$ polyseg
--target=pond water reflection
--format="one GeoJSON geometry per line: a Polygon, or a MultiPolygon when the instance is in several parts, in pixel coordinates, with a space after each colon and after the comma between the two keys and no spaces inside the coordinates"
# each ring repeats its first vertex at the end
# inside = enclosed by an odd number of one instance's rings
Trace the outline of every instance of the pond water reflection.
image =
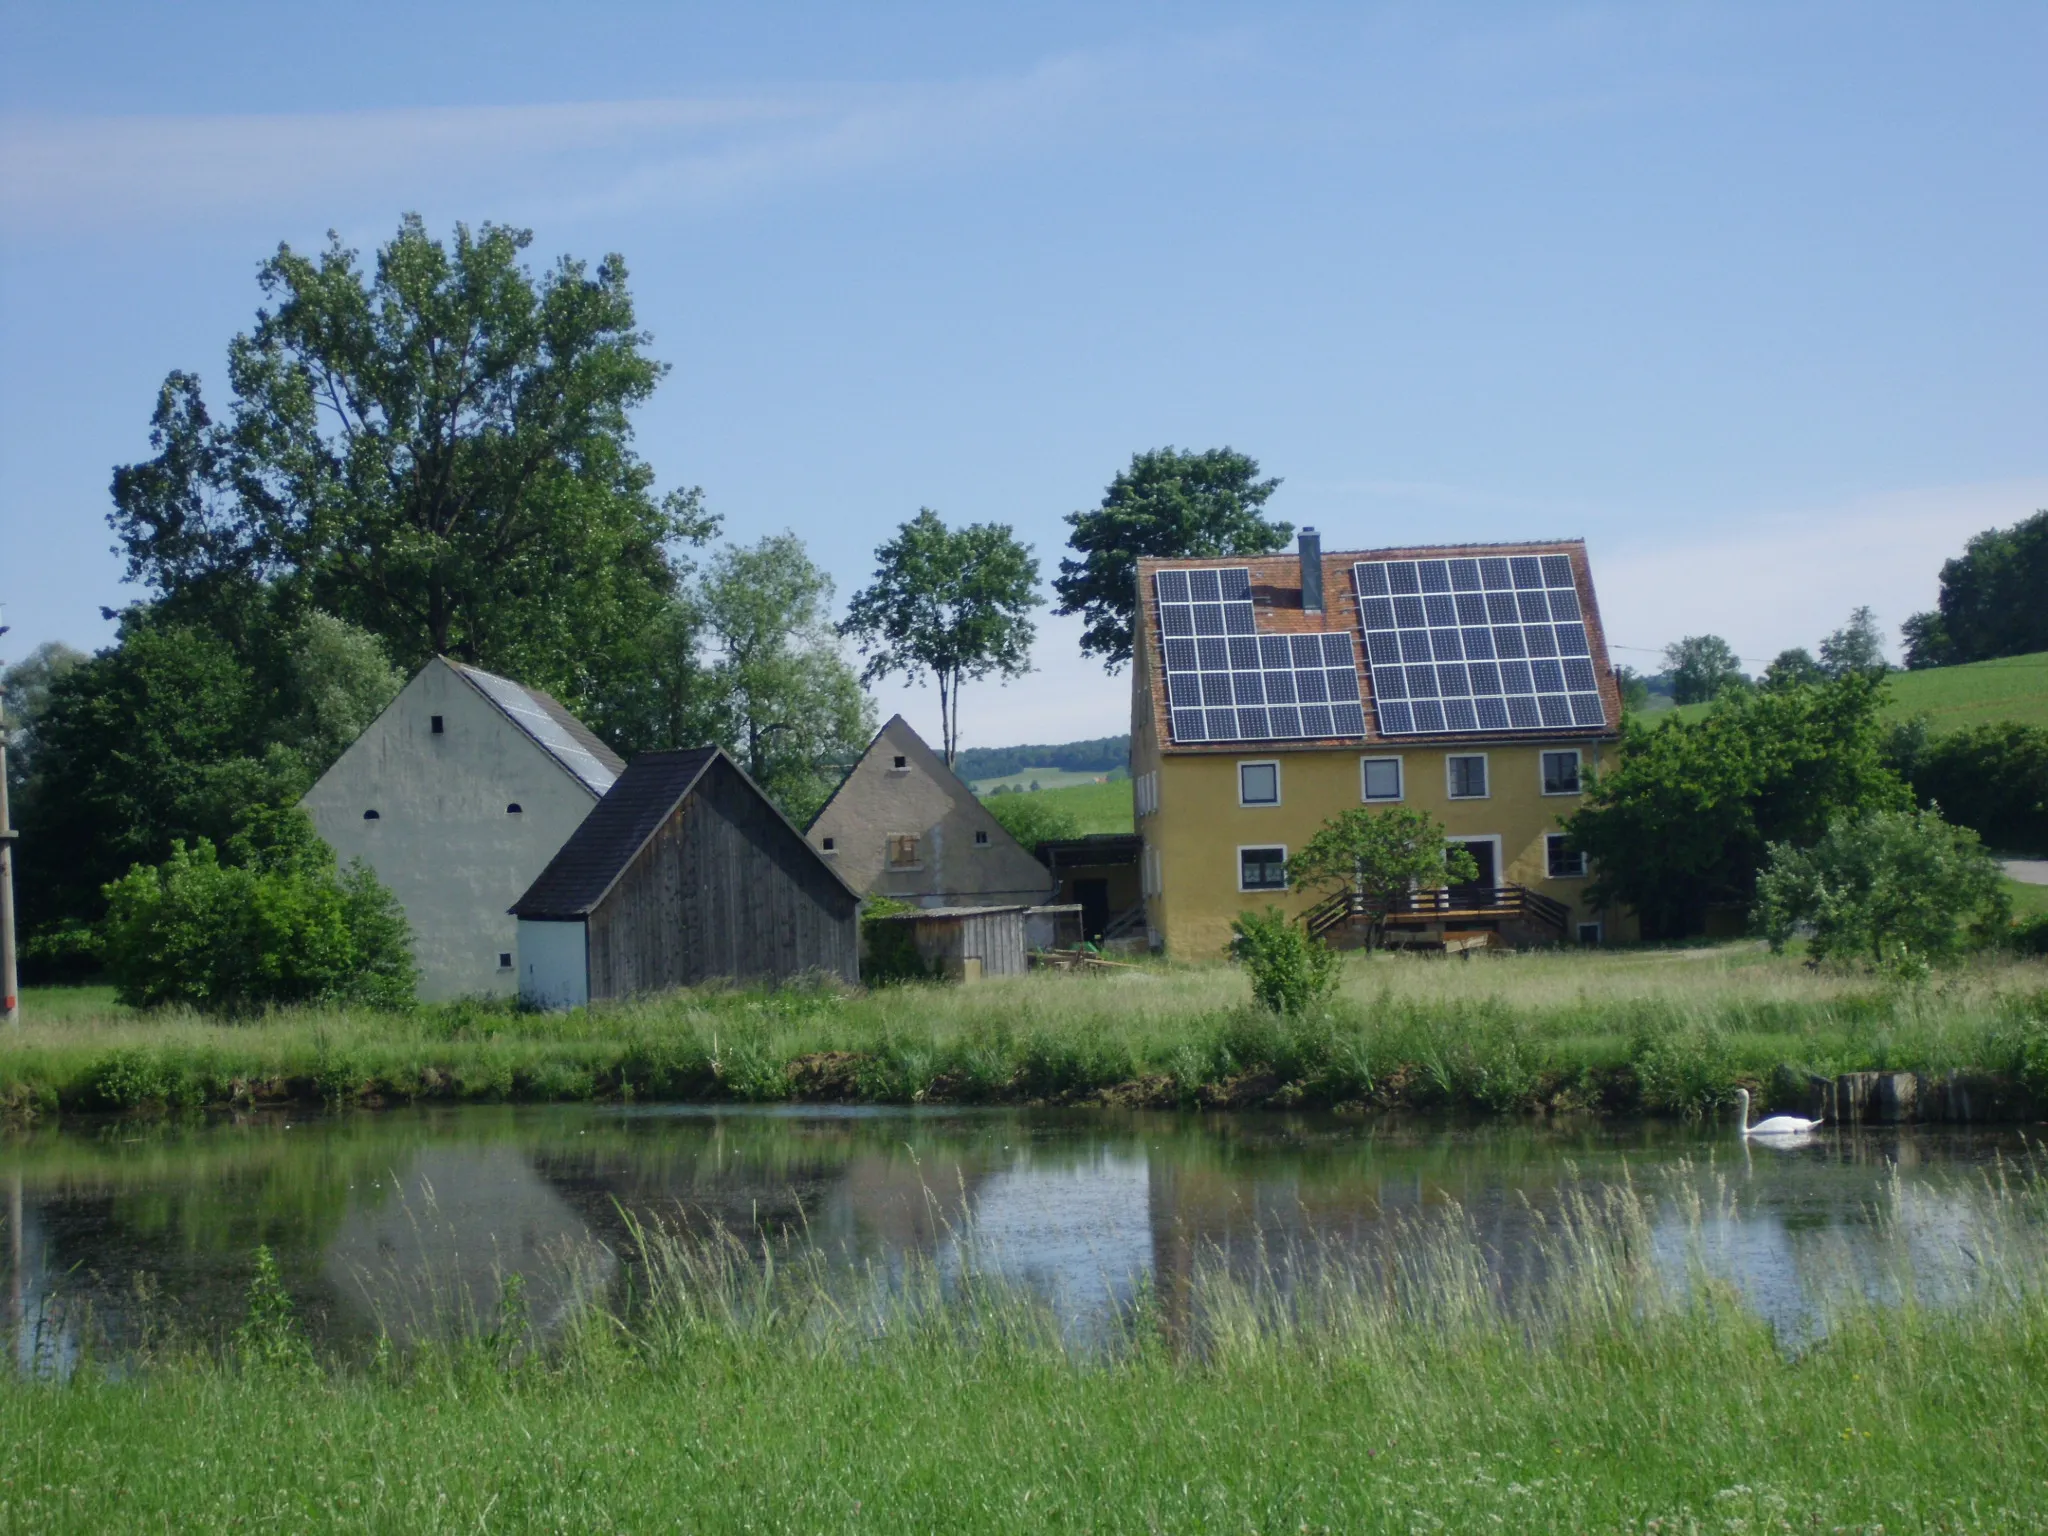
{"type": "Polygon", "coordinates": [[[1654,1197],[1650,1238],[1657,1264],[1681,1284],[1701,1269],[1733,1282],[1766,1317],[1796,1338],[1831,1285],[1895,1296],[1902,1272],[1931,1301],[1967,1285],[1976,1255],[2028,1206],[1993,1197],[1999,1181],[2034,1179],[2028,1128],[1909,1127],[1831,1131],[1793,1148],[1744,1147],[1729,1128],[1653,1124],[1453,1126],[1312,1116],[1190,1116],[1044,1112],[564,1107],[439,1110],[161,1124],[118,1121],[18,1134],[0,1144],[0,1184],[9,1194],[9,1299],[24,1358],[61,1369],[88,1337],[122,1351],[165,1322],[213,1338],[239,1322],[257,1244],[270,1245],[301,1311],[335,1348],[490,1318],[510,1272],[522,1274],[528,1314],[539,1328],[621,1293],[633,1222],[660,1221],[700,1234],[729,1229],[771,1254],[815,1250],[833,1262],[891,1275],[913,1262],[1002,1274],[1050,1298],[1073,1327],[1087,1330],[1148,1284],[1170,1313],[1205,1262],[1282,1279],[1310,1264],[1388,1265],[1428,1219],[1459,1215],[1508,1291],[1543,1263],[1541,1238],[1567,1194],[1626,1182],[1654,1197]]]}

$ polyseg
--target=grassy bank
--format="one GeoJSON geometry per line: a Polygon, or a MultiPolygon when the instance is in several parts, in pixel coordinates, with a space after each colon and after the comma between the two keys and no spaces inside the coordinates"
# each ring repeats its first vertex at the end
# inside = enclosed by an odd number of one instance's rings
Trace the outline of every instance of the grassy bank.
{"type": "MultiPolygon", "coordinates": [[[[1676,1291],[1650,1267],[1652,1202],[1627,1190],[1569,1204],[1549,1228],[1544,1282],[1507,1300],[1456,1213],[1413,1234],[1395,1274],[1333,1270],[1288,1292],[1198,1267],[1184,1296],[1141,1292],[1104,1346],[1071,1347],[1041,1306],[968,1272],[943,1281],[928,1269],[848,1295],[803,1270],[768,1274],[725,1251],[653,1239],[634,1258],[639,1301],[619,1315],[590,1313],[538,1348],[515,1302],[462,1342],[346,1367],[316,1364],[275,1302],[254,1302],[242,1337],[219,1352],[169,1346],[112,1381],[87,1368],[68,1384],[0,1381],[0,1524],[27,1529],[189,1528],[963,1530],[2023,1531],[2048,1521],[2048,1309],[2040,1253],[1980,1249],[1972,1292],[1944,1310],[1850,1308],[1832,1316],[1823,1341],[1795,1355],[1699,1270],[1676,1291]]],[[[2016,1175],[1994,1198],[2039,1204],[2035,1187],[2016,1175]]]]}
{"type": "Polygon", "coordinates": [[[425,1008],[409,1015],[304,1011],[243,1023],[125,1014],[102,1001],[28,994],[25,1027],[0,1041],[0,1102],[14,1115],[283,1101],[378,1102],[621,1099],[890,1102],[1103,1102],[1158,1106],[1356,1105],[1517,1112],[1531,1109],[1684,1112],[1715,1103],[1743,1081],[1766,1100],[1796,1098],[1807,1072],[1978,1069],[2048,1081],[2048,962],[1990,962],[1911,988],[1816,971],[1738,944],[1711,949],[1515,955],[1464,962],[1403,956],[1350,957],[1339,1001],[1325,1019],[1284,1022],[1252,1011],[1244,976],[1229,966],[1142,965],[1107,976],[1039,974],[969,987],[911,986],[872,991],[700,992],[551,1016],[480,1004],[425,1008]]]}

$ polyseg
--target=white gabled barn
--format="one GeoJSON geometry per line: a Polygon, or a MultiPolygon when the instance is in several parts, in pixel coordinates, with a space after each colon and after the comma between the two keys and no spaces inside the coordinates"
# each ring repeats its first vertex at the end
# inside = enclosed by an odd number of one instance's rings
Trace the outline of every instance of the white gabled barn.
{"type": "Polygon", "coordinates": [[[625,765],[605,744],[548,695],[473,667],[439,658],[428,663],[310,790],[302,804],[343,864],[361,857],[402,902],[412,928],[423,1000],[440,1000],[469,995],[511,996],[517,991],[517,924],[506,909],[531,885],[622,772],[625,765]]]}

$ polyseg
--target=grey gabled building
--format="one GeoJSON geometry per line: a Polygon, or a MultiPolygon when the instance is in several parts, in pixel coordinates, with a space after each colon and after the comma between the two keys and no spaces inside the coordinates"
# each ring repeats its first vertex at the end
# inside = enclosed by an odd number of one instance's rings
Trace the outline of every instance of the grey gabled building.
{"type": "Polygon", "coordinates": [[[858,895],[735,763],[715,747],[637,756],[512,909],[517,920],[521,998],[539,1007],[567,1007],[722,979],[779,981],[813,973],[858,981],[858,895]]]}
{"type": "Polygon", "coordinates": [[[899,714],[886,724],[807,830],[808,841],[862,895],[882,896],[929,907],[1032,905],[1046,901],[1055,881],[1045,866],[1015,841],[970,789],[899,714]]]}

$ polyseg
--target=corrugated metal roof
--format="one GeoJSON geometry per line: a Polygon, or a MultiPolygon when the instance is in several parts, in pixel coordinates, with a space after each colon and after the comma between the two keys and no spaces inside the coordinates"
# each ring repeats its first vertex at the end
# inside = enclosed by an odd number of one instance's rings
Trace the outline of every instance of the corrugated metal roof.
{"type": "Polygon", "coordinates": [[[594,794],[602,798],[625,770],[626,763],[569,711],[546,693],[466,664],[450,661],[451,666],[594,794]]]}
{"type": "Polygon", "coordinates": [[[594,911],[619,877],[720,753],[716,747],[642,754],[634,759],[511,910],[512,915],[531,920],[577,920],[594,911]]]}

